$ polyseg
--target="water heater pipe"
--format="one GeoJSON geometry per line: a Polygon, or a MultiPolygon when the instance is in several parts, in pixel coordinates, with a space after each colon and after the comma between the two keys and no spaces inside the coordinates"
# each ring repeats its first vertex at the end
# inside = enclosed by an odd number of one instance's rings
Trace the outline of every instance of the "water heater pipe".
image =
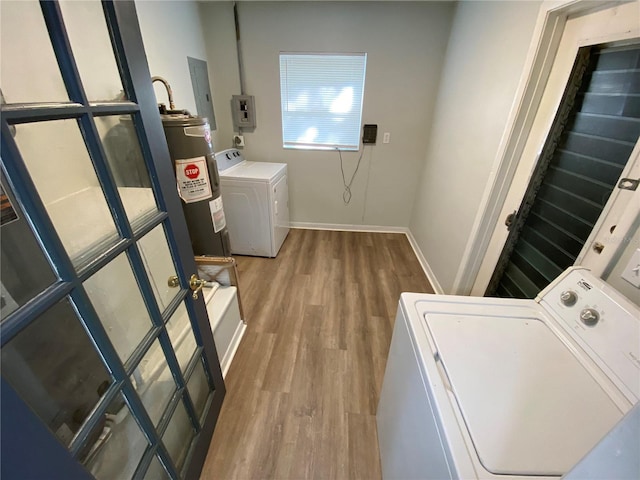
{"type": "Polygon", "coordinates": [[[169,109],[171,110],[175,110],[175,105],[174,103],[172,90],[167,80],[162,77],[158,76],[153,76],[151,79],[152,83],[158,81],[162,83],[164,85],[168,95],[169,105],[169,109]]]}

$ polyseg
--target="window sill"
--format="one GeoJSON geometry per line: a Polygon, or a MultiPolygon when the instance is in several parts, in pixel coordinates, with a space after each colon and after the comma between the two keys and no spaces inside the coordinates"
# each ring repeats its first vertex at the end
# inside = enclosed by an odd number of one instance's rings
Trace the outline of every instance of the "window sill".
{"type": "Polygon", "coordinates": [[[335,151],[339,150],[343,152],[348,151],[360,151],[359,147],[352,147],[330,146],[318,146],[288,145],[283,145],[283,149],[292,150],[299,150],[322,151],[335,151]]]}

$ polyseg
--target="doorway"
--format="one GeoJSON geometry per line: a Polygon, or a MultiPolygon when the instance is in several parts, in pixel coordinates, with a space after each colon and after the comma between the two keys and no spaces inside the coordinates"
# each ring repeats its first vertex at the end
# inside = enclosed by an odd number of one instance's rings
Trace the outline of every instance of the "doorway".
{"type": "MultiPolygon", "coordinates": [[[[484,296],[509,233],[505,225],[506,216],[519,209],[566,87],[578,51],[581,47],[595,45],[619,45],[633,42],[640,38],[638,0],[627,2],[603,1],[596,4],[587,0],[563,1],[557,3],[543,2],[541,7],[512,113],[509,117],[494,166],[494,180],[487,187],[472,235],[456,278],[455,293],[484,296]]],[[[612,204],[604,208],[618,211],[619,203],[623,209],[634,192],[615,189],[612,195],[612,204]]],[[[617,256],[619,242],[596,257],[600,262],[607,263],[617,256]]],[[[623,232],[619,223],[614,240],[627,237],[628,232],[623,232]]],[[[624,175],[633,177],[633,165],[624,175]]],[[[578,259],[581,264],[585,263],[582,253],[578,259]]],[[[609,226],[617,223],[606,218],[609,226]]],[[[594,235],[604,233],[594,230],[594,235]]]]}
{"type": "Polygon", "coordinates": [[[619,47],[583,47],[579,51],[559,108],[519,210],[509,222],[510,232],[486,292],[490,296],[521,298],[532,298],[570,265],[574,264],[598,220],[630,157],[640,133],[640,47],[627,45],[619,47]]]}

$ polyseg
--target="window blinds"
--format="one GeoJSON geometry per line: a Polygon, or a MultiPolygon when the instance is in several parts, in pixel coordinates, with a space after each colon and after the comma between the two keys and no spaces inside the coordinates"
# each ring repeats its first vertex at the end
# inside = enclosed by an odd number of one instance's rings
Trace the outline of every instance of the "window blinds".
{"type": "Polygon", "coordinates": [[[366,65],[366,54],[316,54],[280,53],[280,73],[283,137],[283,147],[288,148],[338,148],[346,150],[358,150],[360,139],[360,129],[366,65]]]}

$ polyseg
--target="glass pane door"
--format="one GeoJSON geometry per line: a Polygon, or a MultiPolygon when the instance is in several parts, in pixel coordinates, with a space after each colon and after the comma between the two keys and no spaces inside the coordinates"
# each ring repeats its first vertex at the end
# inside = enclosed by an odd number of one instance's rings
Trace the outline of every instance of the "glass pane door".
{"type": "Polygon", "coordinates": [[[2,122],[1,319],[1,372],[3,378],[73,458],[97,479],[154,478],[180,478],[200,471],[224,393],[224,386],[203,300],[193,298],[187,281],[196,268],[153,95],[133,2],[24,2],[0,2],[3,54],[1,58],[2,122]],[[181,286],[171,287],[168,279],[177,276],[181,286]]]}

